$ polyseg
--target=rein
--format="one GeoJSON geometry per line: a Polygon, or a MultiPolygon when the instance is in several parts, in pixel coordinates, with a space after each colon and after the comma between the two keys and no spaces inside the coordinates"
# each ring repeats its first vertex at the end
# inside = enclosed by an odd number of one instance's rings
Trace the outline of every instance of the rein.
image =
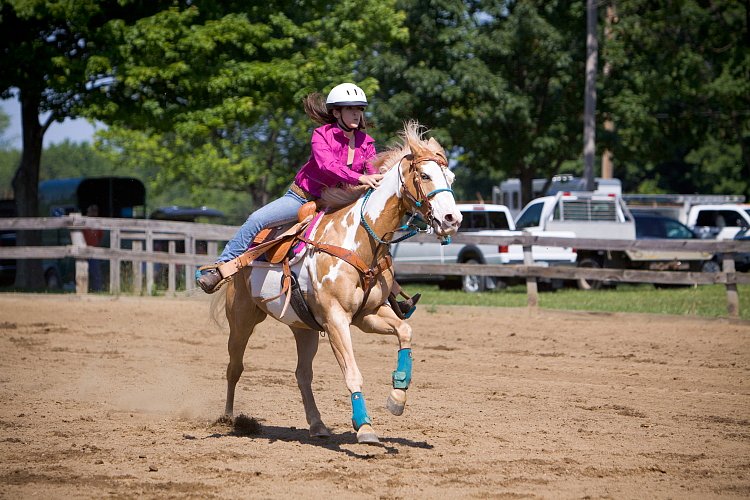
{"type": "Polygon", "coordinates": [[[311,240],[304,236],[300,235],[297,237],[304,242],[323,252],[345,261],[359,271],[363,279],[363,288],[369,292],[371,285],[377,277],[380,274],[392,266],[392,256],[388,253],[378,261],[376,265],[372,267],[368,267],[360,257],[353,251],[337,246],[311,240]]]}
{"type": "MultiPolygon", "coordinates": [[[[337,246],[312,240],[300,234],[297,238],[318,250],[345,261],[359,271],[362,277],[364,288],[368,294],[372,285],[379,275],[392,267],[392,258],[389,252],[380,258],[374,266],[370,267],[353,251],[337,246]]],[[[445,191],[454,194],[450,188],[439,188],[425,195],[422,188],[421,181],[417,175],[416,164],[427,161],[434,161],[442,167],[446,165],[444,158],[436,157],[421,157],[411,162],[410,169],[415,175],[414,183],[419,199],[415,198],[406,188],[406,184],[401,177],[400,164],[406,157],[405,155],[399,162],[399,176],[402,192],[412,200],[418,209],[426,204],[428,220],[432,218],[432,208],[429,200],[437,194],[445,191]]],[[[373,239],[380,244],[388,245],[402,241],[420,232],[425,232],[430,229],[421,229],[410,222],[418,215],[413,214],[409,221],[401,228],[406,229],[413,228],[408,234],[395,240],[385,241],[377,236],[366,220],[364,209],[370,196],[375,189],[371,188],[365,193],[361,207],[361,223],[373,239]]]]}

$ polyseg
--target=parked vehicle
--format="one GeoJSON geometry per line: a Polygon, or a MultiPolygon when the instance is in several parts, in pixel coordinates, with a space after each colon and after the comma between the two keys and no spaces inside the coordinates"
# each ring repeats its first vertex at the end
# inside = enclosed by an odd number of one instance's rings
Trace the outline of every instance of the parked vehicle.
{"type": "MultiPolygon", "coordinates": [[[[398,276],[398,263],[465,263],[488,264],[523,264],[523,248],[519,245],[493,245],[457,244],[441,245],[436,242],[423,243],[406,240],[392,246],[391,250],[394,260],[396,272],[398,276]]],[[[508,208],[503,205],[485,204],[458,204],[464,220],[458,232],[495,236],[513,236],[521,234],[516,228],[508,208]]],[[[535,260],[540,259],[548,264],[552,262],[572,265],[575,261],[575,254],[571,248],[533,247],[532,254],[535,260]]],[[[479,292],[504,286],[506,282],[494,277],[468,275],[460,278],[460,285],[465,292],[479,292]]],[[[398,278],[425,281],[438,281],[440,286],[457,286],[459,278],[447,276],[420,276],[409,275],[398,278]]]]}
{"type": "MultiPolygon", "coordinates": [[[[16,268],[16,261],[12,259],[0,259],[0,286],[9,286],[13,284],[15,280],[16,268]]],[[[14,200],[0,200],[0,217],[16,217],[16,212],[14,200]]],[[[16,243],[15,231],[0,231],[0,247],[14,247],[16,243]]]]}
{"type": "Polygon", "coordinates": [[[723,204],[721,205],[699,205],[691,207],[688,213],[686,223],[701,239],[733,239],[737,233],[750,227],[750,204],[723,204]]]}
{"type": "MultiPolygon", "coordinates": [[[[559,192],[586,191],[586,179],[569,174],[557,174],[550,179],[546,178],[537,178],[532,180],[532,198],[555,195],[559,192]]],[[[523,207],[521,203],[521,180],[517,178],[510,178],[493,187],[492,195],[493,203],[506,205],[514,216],[518,215],[523,207]]],[[[607,194],[609,193],[622,194],[621,181],[615,178],[608,179],[602,178],[594,178],[596,192],[607,194]]]]}
{"type": "MultiPolygon", "coordinates": [[[[660,270],[706,272],[719,272],[721,268],[714,254],[707,252],[685,251],[665,251],[636,249],[623,252],[617,251],[599,251],[584,254],[584,258],[578,262],[579,267],[610,268],[649,270],[660,270]]],[[[648,212],[632,211],[635,223],[636,239],[696,239],[695,234],[686,226],[675,219],[648,212]]],[[[614,287],[615,283],[590,280],[579,280],[579,287],[583,289],[597,289],[603,287],[614,287]]]]}
{"type": "Polygon", "coordinates": [[[686,225],[701,239],[731,239],[741,230],[750,226],[750,205],[742,203],[746,200],[743,195],[663,194],[641,195],[627,194],[622,196],[631,209],[646,210],[676,219],[686,225]]]}
{"type": "MultiPolygon", "coordinates": [[[[735,267],[735,271],[740,272],[750,272],[750,252],[738,252],[734,254],[735,267]]],[[[750,242],[750,228],[746,228],[737,233],[734,238],[736,240],[750,242]]],[[[715,258],[719,264],[723,262],[723,255],[718,253],[715,258]]]]}
{"type": "MultiPolygon", "coordinates": [[[[717,272],[721,270],[720,265],[713,254],[709,252],[686,251],[678,252],[672,251],[668,252],[635,250],[629,254],[634,269],[639,262],[644,268],[651,269],[665,268],[687,270],[699,272],[717,272]]],[[[695,239],[696,235],[686,226],[675,219],[656,214],[645,212],[634,211],[636,226],[636,239],[695,239]]]]}
{"type": "MultiPolygon", "coordinates": [[[[736,271],[743,272],[750,272],[750,252],[740,252],[735,255],[735,267],[736,271]]],[[[745,228],[735,235],[735,240],[750,241],[750,228],[745,228]]]]}
{"type": "MultiPolygon", "coordinates": [[[[593,192],[561,192],[554,196],[542,197],[529,203],[516,221],[517,229],[530,230],[533,234],[551,236],[553,231],[570,231],[578,238],[630,240],[649,237],[690,239],[695,237],[692,232],[678,221],[664,217],[647,219],[647,214],[636,218],[620,196],[614,193],[604,194],[593,192]]],[[[590,249],[577,249],[577,266],[595,268],[716,271],[716,262],[712,254],[697,252],[657,252],[637,250],[613,251],[590,249]]],[[[596,289],[605,286],[614,286],[614,283],[579,278],[576,282],[581,289],[596,289]]]]}
{"type": "MultiPolygon", "coordinates": [[[[139,179],[127,177],[94,177],[47,180],[39,183],[39,215],[43,217],[57,217],[76,212],[85,214],[88,207],[96,204],[100,217],[117,217],[122,218],[143,217],[145,209],[145,187],[139,179]]],[[[45,284],[48,289],[64,289],[73,290],[75,286],[75,264],[72,258],[64,259],[47,259],[43,261],[45,284]]],[[[67,229],[42,231],[42,244],[58,246],[71,244],[70,234],[67,229]]],[[[3,283],[13,284],[15,278],[15,261],[3,261],[0,265],[3,283]]],[[[15,246],[16,242],[15,230],[2,234],[2,245],[15,246]]],[[[12,207],[12,213],[3,212],[3,216],[11,217],[15,216],[15,206],[13,200],[6,200],[8,207],[12,207]]],[[[102,271],[106,276],[108,263],[103,262],[102,271]]],[[[105,231],[103,246],[108,246],[108,236],[105,231]]]]}

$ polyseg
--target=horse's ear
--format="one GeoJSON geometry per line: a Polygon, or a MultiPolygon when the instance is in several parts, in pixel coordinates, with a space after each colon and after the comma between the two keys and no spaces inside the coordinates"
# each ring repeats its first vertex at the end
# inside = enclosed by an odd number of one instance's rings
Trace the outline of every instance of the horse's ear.
{"type": "Polygon", "coordinates": [[[433,150],[435,153],[439,152],[443,149],[441,145],[439,143],[434,137],[430,137],[427,144],[429,149],[433,150]]]}

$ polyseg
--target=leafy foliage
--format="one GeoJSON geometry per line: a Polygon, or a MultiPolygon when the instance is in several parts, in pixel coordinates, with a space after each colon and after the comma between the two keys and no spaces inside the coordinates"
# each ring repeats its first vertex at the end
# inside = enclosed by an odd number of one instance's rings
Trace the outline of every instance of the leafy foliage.
{"type": "Polygon", "coordinates": [[[750,28],[747,24],[749,4],[728,0],[719,0],[708,3],[696,0],[649,2],[642,0],[617,0],[614,18],[610,24],[611,33],[604,39],[604,57],[611,67],[611,73],[604,78],[601,91],[603,112],[613,120],[617,129],[610,142],[617,163],[616,174],[621,177],[627,190],[678,192],[733,193],[750,195],[750,90],[750,28]]]}
{"type": "Polygon", "coordinates": [[[114,23],[113,35],[121,41],[122,52],[102,67],[117,77],[111,85],[101,87],[102,100],[90,110],[90,115],[115,125],[103,135],[102,146],[120,158],[116,161],[143,165],[154,174],[152,188],[159,190],[180,183],[190,190],[195,201],[202,201],[207,188],[248,194],[255,205],[265,204],[271,196],[281,193],[310,152],[307,144],[312,126],[301,111],[301,97],[312,91],[323,91],[342,81],[356,80],[367,90],[375,89],[376,80],[359,76],[354,68],[364,52],[403,35],[397,14],[389,0],[363,3],[349,1],[332,4],[324,2],[277,2],[219,15],[217,10],[192,7],[181,11],[171,9],[129,25],[114,23]]]}
{"type": "MultiPolygon", "coordinates": [[[[509,176],[520,176],[530,196],[532,178],[556,173],[562,160],[576,157],[580,148],[580,113],[583,79],[584,39],[579,30],[583,12],[582,4],[562,1],[499,2],[439,0],[403,0],[402,5],[408,14],[409,40],[391,47],[387,54],[366,60],[370,72],[380,80],[382,102],[375,113],[392,129],[405,116],[415,117],[430,126],[447,147],[453,146],[453,155],[466,174],[457,178],[483,182],[483,193],[488,194],[489,185],[509,176]]],[[[479,184],[465,181],[464,195],[470,197],[479,184]]]]}
{"type": "MultiPolygon", "coordinates": [[[[489,197],[490,187],[508,177],[520,177],[529,188],[531,178],[551,175],[580,164],[585,48],[584,3],[558,0],[380,0],[369,2],[308,0],[271,2],[90,0],[63,3],[50,0],[0,0],[0,83],[3,97],[18,94],[28,119],[48,110],[48,121],[28,120],[24,154],[5,150],[0,159],[0,176],[9,177],[7,165],[22,163],[23,183],[35,186],[36,176],[55,175],[77,164],[81,169],[136,172],[148,182],[152,199],[227,206],[238,218],[281,192],[309,153],[310,122],[301,111],[300,99],[310,91],[326,91],[343,80],[357,81],[369,94],[377,127],[371,130],[382,148],[410,117],[422,121],[450,152],[463,198],[489,197]],[[108,124],[97,145],[100,155],[69,145],[45,152],[50,162],[42,161],[41,138],[50,122],[70,116],[94,117],[108,124]]],[[[627,192],[750,192],[750,43],[747,2],[684,0],[610,0],[600,4],[599,124],[607,117],[615,123],[615,131],[598,130],[599,145],[615,152],[615,175],[623,180],[627,192]]]]}

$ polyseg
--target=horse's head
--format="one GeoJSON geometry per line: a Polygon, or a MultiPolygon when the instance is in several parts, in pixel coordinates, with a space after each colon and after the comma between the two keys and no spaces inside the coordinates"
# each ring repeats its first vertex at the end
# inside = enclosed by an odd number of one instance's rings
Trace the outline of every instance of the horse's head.
{"type": "Polygon", "coordinates": [[[426,222],[431,225],[438,236],[446,237],[456,233],[462,221],[462,216],[456,204],[451,186],[456,176],[447,168],[447,157],[442,147],[433,137],[426,141],[415,140],[407,134],[406,136],[411,153],[402,160],[400,167],[403,184],[403,191],[402,195],[411,205],[411,211],[419,213],[426,222]]]}

